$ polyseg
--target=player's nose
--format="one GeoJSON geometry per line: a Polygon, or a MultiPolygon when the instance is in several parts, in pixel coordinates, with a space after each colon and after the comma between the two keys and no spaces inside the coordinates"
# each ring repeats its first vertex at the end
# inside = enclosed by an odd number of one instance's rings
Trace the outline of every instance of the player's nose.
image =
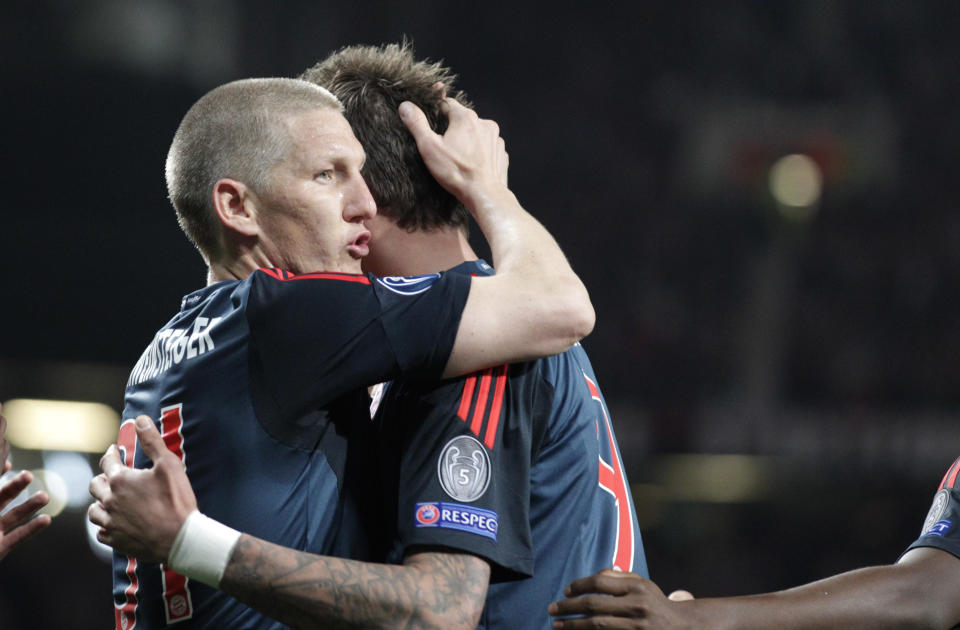
{"type": "Polygon", "coordinates": [[[344,217],[347,222],[361,222],[370,219],[376,215],[376,204],[369,189],[366,184],[363,178],[358,175],[354,178],[347,192],[347,198],[344,207],[344,217]]]}

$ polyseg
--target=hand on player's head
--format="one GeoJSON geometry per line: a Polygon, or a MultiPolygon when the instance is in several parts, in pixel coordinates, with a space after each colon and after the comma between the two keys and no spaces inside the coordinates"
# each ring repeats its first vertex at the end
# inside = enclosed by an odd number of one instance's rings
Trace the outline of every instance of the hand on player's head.
{"type": "Polygon", "coordinates": [[[399,110],[401,117],[413,136],[426,166],[440,184],[469,208],[471,198],[489,193],[492,188],[505,187],[509,159],[496,122],[480,118],[474,111],[448,96],[439,105],[450,121],[448,127],[443,136],[434,132],[422,110],[413,103],[405,102],[401,104],[399,110]]]}

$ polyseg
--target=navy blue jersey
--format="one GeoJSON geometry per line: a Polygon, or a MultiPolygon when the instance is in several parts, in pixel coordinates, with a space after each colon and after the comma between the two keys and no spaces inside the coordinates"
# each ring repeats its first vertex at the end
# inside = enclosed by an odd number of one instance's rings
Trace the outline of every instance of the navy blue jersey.
{"type": "MultiPolygon", "coordinates": [[[[501,366],[463,378],[428,384],[402,379],[388,385],[375,417],[384,498],[397,525],[387,558],[396,563],[416,548],[444,547],[476,554],[491,562],[491,584],[480,627],[540,630],[551,627],[547,604],[562,597],[564,587],[573,580],[609,567],[648,575],[633,503],[606,405],[586,353],[579,344],[565,353],[533,362],[501,366]]],[[[465,263],[450,271],[487,275],[493,271],[483,262],[465,263]]]]}
{"type": "MultiPolygon", "coordinates": [[[[120,436],[121,453],[127,466],[147,467],[151,464],[139,448],[131,420],[141,413],[157,419],[167,447],[182,458],[202,512],[238,530],[287,547],[327,555],[367,559],[369,551],[361,524],[378,526],[376,515],[367,512],[373,502],[361,499],[371,476],[367,385],[403,374],[438,379],[447,361],[469,289],[469,279],[455,274],[379,279],[357,274],[319,273],[296,276],[284,271],[262,269],[245,280],[213,284],[184,298],[180,312],[156,334],[130,375],[120,436]]],[[[114,554],[114,597],[117,630],[148,630],[174,623],[183,628],[284,628],[223,593],[158,566],[114,554]]]]}
{"type": "Polygon", "coordinates": [[[921,531],[921,536],[907,550],[921,547],[934,547],[950,553],[960,558],[960,457],[948,470],[943,479],[936,494],[921,531]]]}

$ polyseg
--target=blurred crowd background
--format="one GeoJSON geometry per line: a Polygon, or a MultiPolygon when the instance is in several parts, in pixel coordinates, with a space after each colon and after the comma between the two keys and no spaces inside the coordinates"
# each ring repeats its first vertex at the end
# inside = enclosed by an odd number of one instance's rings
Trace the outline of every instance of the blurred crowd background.
{"type": "MultiPolygon", "coordinates": [[[[595,332],[585,341],[613,414],[644,535],[652,576],[665,590],[683,587],[702,597],[772,590],[863,565],[892,562],[918,534],[935,486],[960,449],[960,221],[956,153],[960,143],[960,4],[945,1],[837,0],[642,3],[516,2],[507,4],[214,0],[13,0],[0,21],[0,70],[4,139],[0,361],[0,401],[40,399],[102,403],[117,422],[127,372],[156,330],[177,310],[181,296],[205,284],[204,264],[179,231],[165,195],[163,164],[171,136],[185,111],[202,93],[228,80],[252,76],[293,76],[342,45],[413,40],[418,56],[447,61],[483,116],[499,121],[511,156],[510,182],[522,202],[552,230],[590,289],[599,318],[595,332]]],[[[58,494],[54,524],[0,564],[0,627],[101,629],[112,625],[109,566],[90,542],[85,525],[86,485],[105,443],[88,447],[23,443],[13,451],[14,467],[50,471],[41,476],[58,494]]]]}

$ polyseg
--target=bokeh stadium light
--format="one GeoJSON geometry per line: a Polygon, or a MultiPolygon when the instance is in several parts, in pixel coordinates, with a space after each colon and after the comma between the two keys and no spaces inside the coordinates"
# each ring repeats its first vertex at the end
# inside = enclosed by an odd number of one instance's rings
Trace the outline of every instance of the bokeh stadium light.
{"type": "Polygon", "coordinates": [[[771,193],[777,202],[779,212],[784,218],[800,222],[806,222],[812,219],[816,212],[817,205],[822,193],[823,177],[820,167],[811,157],[801,154],[790,154],[778,159],[771,168],[769,176],[769,185],[771,193]]]}

